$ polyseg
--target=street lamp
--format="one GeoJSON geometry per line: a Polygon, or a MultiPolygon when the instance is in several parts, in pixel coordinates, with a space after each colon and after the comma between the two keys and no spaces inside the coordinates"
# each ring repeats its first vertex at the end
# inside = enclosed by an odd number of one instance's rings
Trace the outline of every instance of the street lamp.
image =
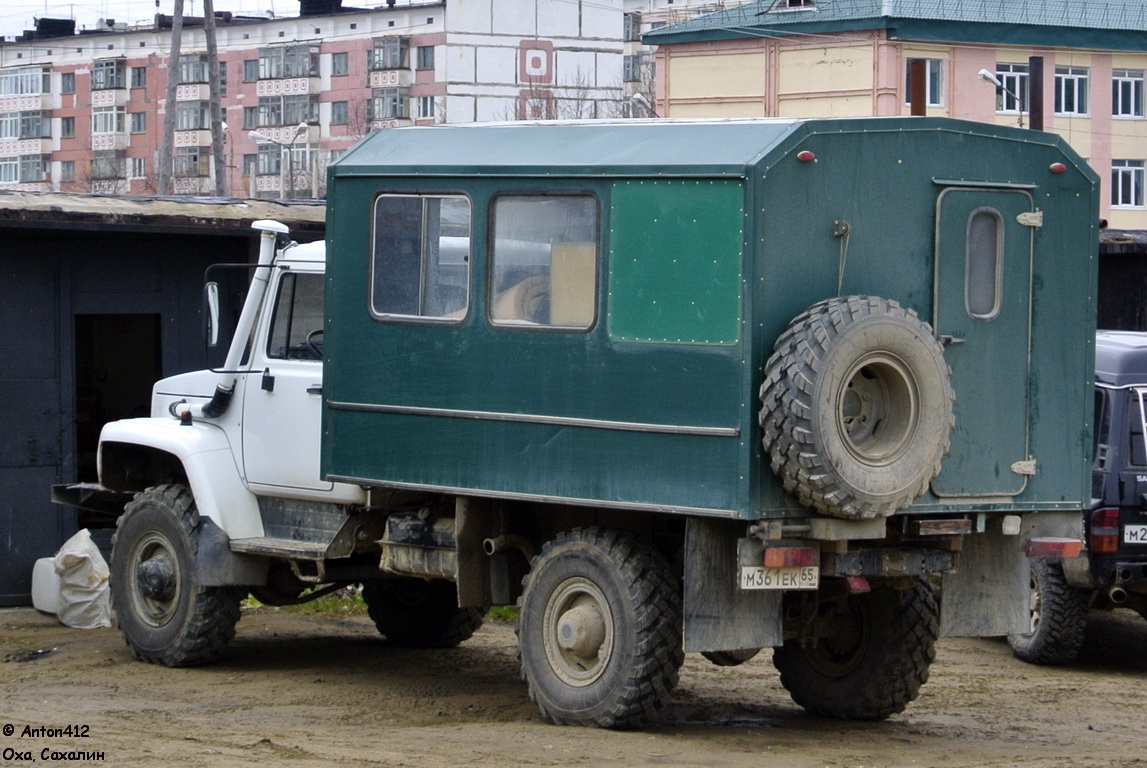
{"type": "MultiPolygon", "coordinates": [[[[290,141],[285,143],[275,139],[259,131],[250,131],[247,136],[254,141],[268,141],[286,149],[288,156],[288,173],[291,185],[289,197],[293,199],[295,190],[295,177],[294,172],[293,149],[294,144],[307,128],[308,124],[304,121],[299,123],[295,128],[290,141]]],[[[285,197],[285,184],[281,183],[281,198],[285,197]]]]}
{"type": "Polygon", "coordinates": [[[651,116],[655,118],[659,117],[654,107],[645,95],[639,92],[630,95],[631,102],[638,104],[651,116]]]}
{"type": "Polygon", "coordinates": [[[1023,105],[1022,99],[1015,93],[1006,87],[1000,79],[993,73],[986,69],[982,69],[977,73],[980,79],[992,84],[1010,96],[1016,101],[1018,112],[1018,127],[1024,128],[1023,105]]]}

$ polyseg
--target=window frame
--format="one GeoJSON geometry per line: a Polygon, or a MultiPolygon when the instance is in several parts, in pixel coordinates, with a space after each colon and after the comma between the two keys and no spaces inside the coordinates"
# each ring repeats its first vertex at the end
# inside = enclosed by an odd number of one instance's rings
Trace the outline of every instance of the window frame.
{"type": "Polygon", "coordinates": [[[130,69],[130,88],[146,88],[146,80],[147,66],[132,66],[130,69]]]}
{"type": "Polygon", "coordinates": [[[1144,119],[1144,92],[1145,74],[1144,70],[1117,68],[1112,71],[1112,119],[1144,119]],[[1131,101],[1130,105],[1125,103],[1131,101]]]}
{"type": "Polygon", "coordinates": [[[925,84],[926,106],[930,108],[943,108],[945,105],[944,71],[947,60],[943,59],[920,57],[913,57],[906,60],[905,83],[905,96],[904,105],[909,106],[911,102],[911,66],[914,61],[921,60],[926,63],[926,80],[925,84]]]}
{"type": "Polygon", "coordinates": [[[998,317],[1002,306],[1004,256],[1005,258],[1005,230],[1003,217],[999,210],[990,206],[982,206],[972,211],[969,215],[966,227],[965,245],[965,281],[964,292],[966,313],[974,321],[989,322],[998,317]],[[973,247],[981,241],[973,236],[973,229],[976,222],[980,217],[990,218],[994,225],[994,247],[990,254],[991,258],[991,307],[985,312],[973,307],[974,259],[985,252],[974,252],[973,247]]]}
{"type": "Polygon", "coordinates": [[[331,76],[344,76],[349,74],[349,52],[336,52],[331,54],[331,76]]]}
{"type": "MultiPolygon", "coordinates": [[[[486,325],[499,331],[518,331],[538,333],[588,334],[596,328],[600,319],[601,267],[603,256],[602,229],[602,202],[599,195],[591,190],[580,188],[572,188],[564,190],[534,189],[500,190],[489,199],[487,210],[486,286],[486,325]],[[496,281],[498,277],[497,220],[497,207],[502,200],[534,198],[540,201],[561,198],[583,198],[592,201],[594,216],[592,224],[594,252],[593,260],[592,315],[588,323],[584,325],[542,323],[517,320],[494,319],[493,313],[497,303],[496,281]]],[[[553,259],[551,254],[549,265],[552,270],[553,259]]]]}
{"type": "Polygon", "coordinates": [[[126,85],[126,59],[121,58],[102,59],[92,62],[90,90],[106,90],[123,89],[126,85]]]}
{"type": "Polygon", "coordinates": [[[146,122],[147,112],[129,112],[128,123],[129,133],[136,134],[142,134],[147,132],[146,122]]]}
{"type": "Polygon", "coordinates": [[[415,69],[422,71],[435,69],[435,46],[431,45],[424,45],[415,47],[415,69]]]}
{"type": "MultiPolygon", "coordinates": [[[[371,204],[369,265],[367,307],[370,316],[378,322],[409,325],[457,327],[467,323],[474,307],[473,264],[476,207],[470,195],[465,192],[447,189],[422,192],[417,192],[406,190],[384,191],[377,194],[371,204]],[[409,198],[422,200],[423,204],[420,225],[420,238],[425,240],[426,224],[426,202],[430,200],[452,200],[465,201],[468,214],[468,244],[467,253],[463,260],[465,267],[465,305],[459,317],[393,312],[379,312],[376,306],[376,292],[378,261],[378,241],[379,201],[389,198],[409,198]]],[[[426,269],[426,250],[424,245],[418,266],[420,271],[419,302],[424,300],[424,287],[421,282],[426,269]]]]}
{"type": "Polygon", "coordinates": [[[1145,208],[1145,164],[1145,160],[1114,159],[1111,162],[1111,180],[1110,203],[1112,209],[1125,210],[1140,210],[1145,208]],[[1124,176],[1130,177],[1132,202],[1122,202],[1124,186],[1123,181],[1124,176]]]}
{"type": "Polygon", "coordinates": [[[1055,84],[1054,115],[1066,117],[1090,117],[1089,109],[1090,73],[1089,67],[1068,66],[1055,66],[1054,72],[1055,84]],[[1067,106],[1069,99],[1072,104],[1072,109],[1068,110],[1067,106]]]}
{"type": "Polygon", "coordinates": [[[996,87],[996,114],[1009,115],[1020,115],[1029,113],[1030,101],[1029,87],[1030,79],[1029,65],[1024,64],[1005,63],[996,63],[996,77],[1001,81],[1002,85],[996,87]],[[1018,100],[1013,95],[1018,96],[1018,100]]]}

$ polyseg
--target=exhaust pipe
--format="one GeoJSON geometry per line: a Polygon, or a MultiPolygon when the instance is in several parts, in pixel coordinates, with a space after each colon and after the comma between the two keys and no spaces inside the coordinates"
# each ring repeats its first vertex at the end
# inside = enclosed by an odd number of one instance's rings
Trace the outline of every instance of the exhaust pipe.
{"type": "Polygon", "coordinates": [[[1121,587],[1113,586],[1108,591],[1108,599],[1115,604],[1121,604],[1125,602],[1127,598],[1126,590],[1121,587]]]}

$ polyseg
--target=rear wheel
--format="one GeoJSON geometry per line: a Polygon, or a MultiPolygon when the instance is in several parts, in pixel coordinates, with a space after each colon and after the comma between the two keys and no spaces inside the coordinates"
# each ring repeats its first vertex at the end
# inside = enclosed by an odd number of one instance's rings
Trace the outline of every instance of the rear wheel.
{"type": "Polygon", "coordinates": [[[366,582],[363,586],[362,596],[367,606],[369,615],[382,635],[395,644],[412,647],[436,648],[453,647],[470,638],[482,624],[485,613],[484,609],[458,606],[456,586],[454,582],[405,577],[366,582]]]}
{"type": "Polygon", "coordinates": [[[648,543],[631,533],[593,527],[565,532],[546,545],[533,562],[525,581],[518,626],[518,648],[522,676],[543,716],[557,724],[621,728],[651,723],[668,699],[677,682],[684,655],[681,643],[681,600],[669,563],[648,543]]]}
{"type": "Polygon", "coordinates": [[[816,714],[843,719],[878,720],[899,712],[918,696],[935,656],[934,646],[938,631],[938,609],[929,587],[922,581],[906,591],[882,587],[863,594],[851,594],[837,599],[820,602],[804,638],[791,639],[774,651],[773,661],[781,676],[781,681],[796,703],[816,714]]]}
{"type": "Polygon", "coordinates": [[[1069,586],[1060,563],[1044,559],[1032,559],[1029,598],[1029,633],[1008,636],[1008,642],[1017,658],[1031,663],[1048,665],[1068,663],[1074,660],[1083,644],[1087,609],[1087,593],[1069,586]]]}
{"type": "Polygon", "coordinates": [[[199,534],[199,518],[191,491],[184,485],[167,485],[150,488],[127,505],[117,525],[110,571],[110,589],[119,627],[134,655],[141,660],[173,667],[204,664],[218,660],[234,635],[240,612],[241,593],[230,587],[205,587],[197,585],[195,569],[199,534]]]}

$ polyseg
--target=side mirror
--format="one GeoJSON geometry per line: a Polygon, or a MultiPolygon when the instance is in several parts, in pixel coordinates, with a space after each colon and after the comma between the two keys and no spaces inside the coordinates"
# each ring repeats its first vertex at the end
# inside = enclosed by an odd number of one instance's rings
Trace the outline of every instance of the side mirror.
{"type": "Polygon", "coordinates": [[[208,349],[218,346],[219,334],[220,301],[219,296],[219,285],[215,282],[207,282],[204,288],[204,300],[205,336],[208,349]]]}

